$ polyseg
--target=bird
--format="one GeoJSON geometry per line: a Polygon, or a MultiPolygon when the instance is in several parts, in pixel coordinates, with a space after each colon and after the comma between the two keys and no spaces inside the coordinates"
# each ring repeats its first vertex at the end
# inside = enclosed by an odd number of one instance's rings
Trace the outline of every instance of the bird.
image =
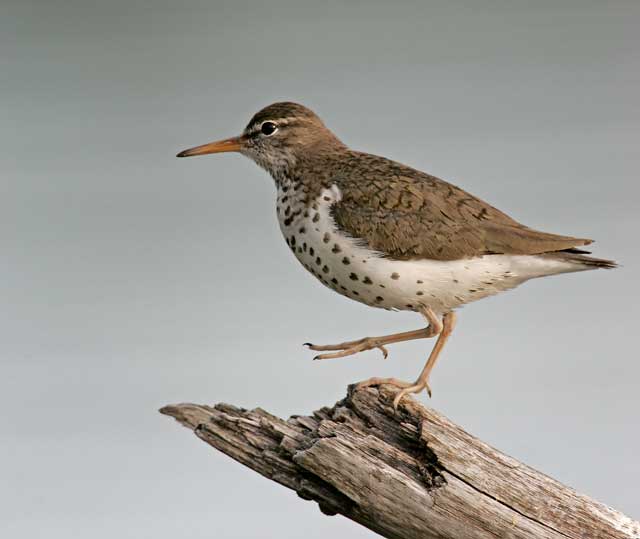
{"type": "Polygon", "coordinates": [[[415,330],[324,345],[304,343],[311,350],[322,352],[313,359],[335,359],[378,348],[386,358],[389,344],[419,339],[437,338],[416,381],[409,382],[393,378],[372,377],[357,384],[356,389],[388,383],[396,389],[393,402],[395,410],[404,396],[426,390],[431,397],[430,375],[456,323],[456,310],[464,305],[513,288],[534,278],[617,266],[615,261],[591,257],[583,247],[593,243],[591,239],[545,233],[525,226],[493,206],[447,181],[387,158],[351,149],[329,130],[315,112],[295,102],[276,102],[255,113],[240,135],[184,150],[176,157],[184,157],[235,151],[249,158],[272,175],[276,190],[276,213],[281,232],[295,258],[325,286],[346,297],[372,307],[396,311],[412,311],[424,317],[425,327],[415,330]]]}

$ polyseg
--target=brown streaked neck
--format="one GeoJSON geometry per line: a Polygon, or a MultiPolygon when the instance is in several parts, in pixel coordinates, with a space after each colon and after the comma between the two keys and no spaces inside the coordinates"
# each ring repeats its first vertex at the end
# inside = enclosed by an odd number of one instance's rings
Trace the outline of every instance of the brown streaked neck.
{"type": "Polygon", "coordinates": [[[278,185],[286,181],[303,184],[307,187],[306,191],[312,191],[324,187],[345,156],[349,154],[350,149],[329,131],[327,135],[303,145],[299,145],[294,148],[290,148],[280,153],[279,159],[266,162],[255,161],[270,174],[278,185]]]}

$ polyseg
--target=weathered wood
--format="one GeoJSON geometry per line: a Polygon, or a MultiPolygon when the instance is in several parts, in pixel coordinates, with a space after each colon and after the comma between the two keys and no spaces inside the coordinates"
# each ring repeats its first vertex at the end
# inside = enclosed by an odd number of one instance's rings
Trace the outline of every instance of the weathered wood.
{"type": "Polygon", "coordinates": [[[330,408],[326,407],[309,416],[296,416],[283,420],[259,409],[249,411],[221,403],[213,407],[191,404],[169,405],[160,410],[196,432],[199,438],[266,477],[294,490],[304,499],[316,501],[325,514],[341,514],[388,538],[481,539],[560,539],[640,539],[640,524],[614,510],[571,489],[485,444],[433,410],[422,406],[412,399],[403,399],[397,414],[391,405],[393,393],[385,386],[356,391],[350,389],[347,397],[330,408]]]}

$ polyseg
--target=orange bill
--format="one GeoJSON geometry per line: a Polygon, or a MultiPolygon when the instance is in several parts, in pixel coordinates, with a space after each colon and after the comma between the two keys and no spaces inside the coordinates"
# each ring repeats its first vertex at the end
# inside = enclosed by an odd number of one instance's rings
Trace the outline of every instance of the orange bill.
{"type": "Polygon", "coordinates": [[[242,145],[241,137],[234,137],[198,146],[185,150],[177,154],[177,157],[185,157],[210,154],[216,153],[233,152],[239,151],[241,149],[242,145]]]}

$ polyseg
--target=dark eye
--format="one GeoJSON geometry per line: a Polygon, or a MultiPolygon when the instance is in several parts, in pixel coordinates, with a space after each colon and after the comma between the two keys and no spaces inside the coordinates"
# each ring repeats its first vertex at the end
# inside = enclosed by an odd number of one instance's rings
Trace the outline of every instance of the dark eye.
{"type": "Polygon", "coordinates": [[[277,126],[274,122],[267,121],[261,124],[261,133],[266,136],[269,136],[273,134],[277,131],[277,126]]]}

